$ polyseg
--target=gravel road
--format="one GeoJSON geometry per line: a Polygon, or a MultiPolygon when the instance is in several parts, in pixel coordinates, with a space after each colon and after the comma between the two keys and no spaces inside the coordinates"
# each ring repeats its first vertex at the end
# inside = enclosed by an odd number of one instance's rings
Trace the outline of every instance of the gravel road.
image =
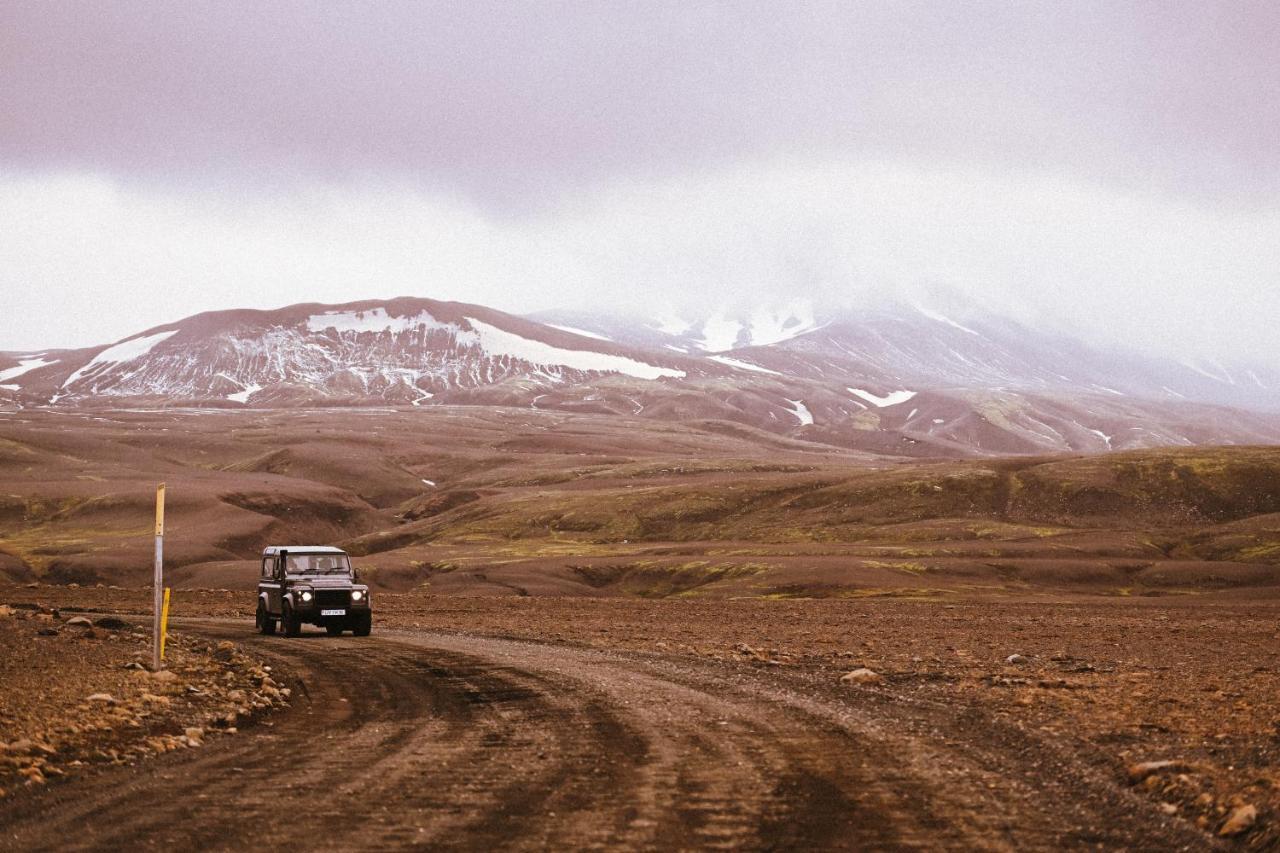
{"type": "Polygon", "coordinates": [[[308,634],[296,640],[253,635],[242,622],[184,622],[185,632],[236,641],[283,673],[294,690],[294,706],[261,726],[135,766],[103,769],[0,804],[0,849],[538,849],[1071,849],[1207,849],[1212,843],[1129,791],[1097,757],[1073,755],[1050,738],[974,709],[895,696],[892,689],[846,687],[785,667],[759,667],[447,633],[384,631],[365,639],[308,634]]]}

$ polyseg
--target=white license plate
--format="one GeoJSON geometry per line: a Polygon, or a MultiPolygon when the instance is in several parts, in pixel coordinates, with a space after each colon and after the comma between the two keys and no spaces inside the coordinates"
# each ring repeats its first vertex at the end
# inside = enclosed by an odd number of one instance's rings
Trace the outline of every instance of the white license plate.
{"type": "Polygon", "coordinates": [[[321,616],[342,616],[346,615],[346,609],[325,609],[321,611],[321,616]]]}

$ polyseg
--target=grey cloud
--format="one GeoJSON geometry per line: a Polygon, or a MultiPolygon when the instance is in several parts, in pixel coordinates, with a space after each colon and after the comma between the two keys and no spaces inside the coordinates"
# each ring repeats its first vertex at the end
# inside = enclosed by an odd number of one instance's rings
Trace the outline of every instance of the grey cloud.
{"type": "Polygon", "coordinates": [[[563,191],[621,178],[666,176],[724,161],[763,158],[885,157],[1063,171],[1098,181],[1243,205],[1266,204],[1280,189],[1280,67],[1280,6],[1264,2],[1058,3],[310,3],[202,2],[147,4],[112,2],[6,3],[0,22],[0,162],[23,169],[85,169],[169,183],[218,180],[284,183],[373,173],[405,178],[434,191],[462,193],[493,207],[527,208],[563,191]]]}

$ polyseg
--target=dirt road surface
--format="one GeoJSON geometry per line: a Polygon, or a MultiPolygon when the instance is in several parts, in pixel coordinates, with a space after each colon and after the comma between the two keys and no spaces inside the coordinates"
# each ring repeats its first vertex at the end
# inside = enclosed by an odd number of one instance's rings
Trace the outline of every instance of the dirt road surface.
{"type": "Polygon", "coordinates": [[[289,676],[295,707],[248,731],[133,767],[104,768],[0,804],[0,850],[135,849],[661,849],[1207,849],[1206,837],[1161,814],[1097,761],[1071,754],[1048,737],[971,709],[895,696],[892,690],[821,683],[781,668],[750,669],[721,663],[439,632],[386,631],[365,640],[312,633],[296,640],[255,636],[241,621],[185,622],[183,630],[217,639],[233,639],[289,676]]]}

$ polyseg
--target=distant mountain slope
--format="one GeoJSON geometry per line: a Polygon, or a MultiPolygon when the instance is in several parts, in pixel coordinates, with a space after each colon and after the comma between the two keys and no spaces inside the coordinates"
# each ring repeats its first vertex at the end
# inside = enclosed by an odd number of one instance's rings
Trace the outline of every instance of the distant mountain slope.
{"type": "Polygon", "coordinates": [[[1280,412],[1280,370],[1254,365],[1237,366],[1164,359],[1090,346],[1078,340],[1034,330],[1004,317],[986,314],[955,319],[931,309],[908,304],[886,304],[855,311],[817,312],[802,302],[774,310],[760,309],[696,318],[662,317],[634,319],[569,312],[546,312],[534,316],[542,322],[569,325],[605,340],[660,350],[716,355],[716,360],[746,370],[852,384],[875,393],[946,388],[1135,397],[1155,401],[1188,401],[1280,412]]]}
{"type": "Polygon", "coordinates": [[[19,403],[91,404],[124,400],[266,405],[399,403],[416,404],[463,389],[523,381],[544,385],[581,381],[594,374],[615,373],[643,379],[681,378],[698,365],[671,355],[657,356],[573,334],[479,306],[407,298],[336,305],[298,305],[273,311],[238,310],[203,314],[151,330],[106,348],[18,357],[9,372],[39,360],[45,366],[13,374],[7,389],[19,403]]]}
{"type": "Polygon", "coordinates": [[[910,305],[820,316],[802,305],[687,321],[670,317],[653,322],[556,312],[525,319],[477,305],[406,298],[333,305],[297,305],[272,311],[236,310],[202,314],[98,348],[0,355],[0,407],[186,406],[257,407],[457,404],[530,408],[698,423],[715,432],[739,429],[890,455],[935,456],[1094,452],[1168,445],[1280,443],[1280,416],[1259,411],[1280,409],[1275,372],[1197,365],[1105,352],[1068,338],[1043,335],[1000,317],[954,318],[910,305]]]}

